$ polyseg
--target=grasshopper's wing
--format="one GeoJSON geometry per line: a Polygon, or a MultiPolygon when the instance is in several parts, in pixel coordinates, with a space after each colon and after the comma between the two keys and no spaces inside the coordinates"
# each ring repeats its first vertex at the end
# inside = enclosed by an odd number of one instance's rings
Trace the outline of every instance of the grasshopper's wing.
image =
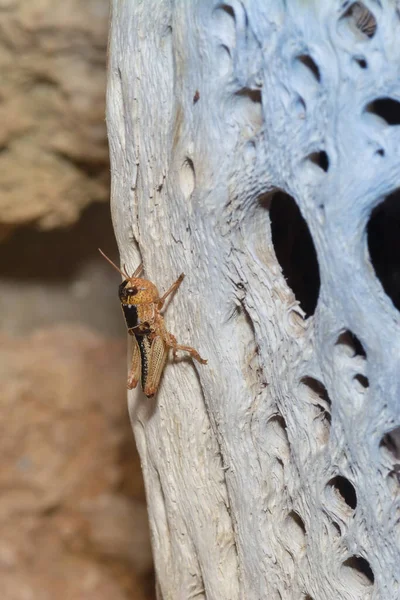
{"type": "Polygon", "coordinates": [[[141,377],[141,371],[142,367],[141,354],[138,342],[135,336],[130,336],[132,340],[133,347],[131,365],[130,370],[128,375],[127,388],[132,389],[136,388],[137,384],[141,377]]]}
{"type": "Polygon", "coordinates": [[[160,336],[156,336],[151,343],[148,357],[146,373],[144,378],[144,372],[142,375],[142,384],[145,395],[149,397],[153,396],[158,390],[160,380],[165,364],[168,355],[169,347],[160,336]]]}

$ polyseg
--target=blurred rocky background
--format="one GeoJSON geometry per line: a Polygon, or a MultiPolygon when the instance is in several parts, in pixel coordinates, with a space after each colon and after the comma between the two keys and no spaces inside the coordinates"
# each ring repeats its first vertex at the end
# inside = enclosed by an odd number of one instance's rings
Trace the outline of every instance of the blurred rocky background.
{"type": "Polygon", "coordinates": [[[116,261],[117,257],[109,212],[109,171],[104,112],[106,53],[109,6],[107,0],[0,0],[0,373],[2,391],[0,401],[0,600],[146,600],[154,599],[152,565],[143,484],[126,406],[126,336],[117,296],[119,277],[97,252],[99,246],[116,261]]]}

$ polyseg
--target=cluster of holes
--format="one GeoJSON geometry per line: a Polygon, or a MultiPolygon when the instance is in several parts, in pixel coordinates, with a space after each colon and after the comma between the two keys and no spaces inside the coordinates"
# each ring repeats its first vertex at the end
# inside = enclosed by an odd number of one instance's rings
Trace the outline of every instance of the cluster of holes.
{"type": "MultiPolygon", "coordinates": [[[[304,79],[303,75],[308,75],[308,81],[310,78],[316,85],[321,83],[321,75],[319,67],[313,58],[308,54],[301,54],[295,57],[295,65],[301,65],[301,73],[300,77],[304,79]]],[[[320,149],[309,154],[306,158],[309,162],[318,167],[326,173],[329,168],[329,159],[325,150],[320,149]]],[[[303,119],[307,108],[307,104],[300,92],[296,103],[301,106],[301,112],[303,119]]],[[[308,84],[306,87],[309,88],[308,84]]]]}
{"type": "MultiPolygon", "coordinates": [[[[282,192],[277,192],[271,205],[270,213],[272,236],[276,256],[289,286],[293,291],[307,317],[313,314],[317,304],[319,289],[319,269],[315,250],[309,230],[293,198],[282,192]]],[[[371,260],[377,276],[396,308],[400,309],[400,189],[391,194],[373,211],[368,226],[368,243],[371,260]]],[[[367,40],[375,35],[377,27],[376,18],[362,2],[353,2],[345,11],[341,19],[367,40]]],[[[400,126],[400,100],[388,97],[379,97],[368,103],[364,109],[365,113],[375,115],[388,126],[400,126]]],[[[309,53],[296,56],[296,62],[306,69],[316,83],[321,83],[321,75],[319,67],[309,53]]],[[[327,173],[330,165],[328,154],[325,150],[319,149],[306,156],[307,161],[327,173]]],[[[361,388],[368,389],[368,379],[359,373],[355,378],[361,388]]],[[[367,68],[367,61],[362,55],[354,58],[362,69],[367,68]]],[[[299,95],[297,102],[301,107],[301,113],[306,110],[306,101],[299,95]]],[[[385,156],[385,149],[377,148],[376,155],[385,156]]]]}
{"type": "MultiPolygon", "coordinates": [[[[326,507],[332,515],[331,524],[338,537],[342,536],[341,526],[335,520],[344,524],[354,517],[357,506],[357,495],[355,487],[351,481],[342,474],[337,474],[326,483],[325,490],[325,497],[326,507]]],[[[374,575],[368,561],[360,556],[353,555],[345,560],[341,566],[341,573],[344,580],[351,585],[361,599],[367,587],[373,586],[374,581],[374,575]]],[[[325,386],[322,382],[312,377],[306,376],[301,379],[301,383],[308,391],[308,401],[315,406],[319,406],[320,414],[325,414],[330,424],[331,414],[331,401],[325,386]]],[[[360,357],[366,360],[366,354],[362,345],[355,335],[349,331],[345,331],[339,337],[337,343],[342,345],[349,357],[360,357]]],[[[400,428],[399,431],[399,442],[398,451],[400,457],[400,428]]]]}
{"type": "MultiPolygon", "coordinates": [[[[335,512],[340,513],[343,521],[354,515],[357,505],[357,496],[354,486],[348,479],[341,475],[337,475],[326,483],[326,497],[331,509],[335,512]]],[[[363,556],[352,555],[343,562],[340,569],[343,580],[350,585],[359,598],[365,598],[362,594],[368,591],[374,583],[374,575],[369,563],[363,556]]],[[[285,538],[282,542],[293,558],[301,559],[305,552],[306,548],[307,531],[304,521],[297,511],[292,510],[286,517],[284,524],[285,538]]],[[[282,416],[276,414],[267,424],[267,434],[268,446],[272,449],[272,453],[277,457],[282,468],[288,458],[289,446],[286,430],[286,423],[282,416]]],[[[330,401],[325,388],[322,383],[312,378],[308,377],[303,380],[304,384],[308,385],[313,393],[330,406],[330,401]]],[[[338,524],[332,521],[340,536],[341,530],[338,524]]],[[[303,598],[312,600],[312,596],[305,594],[303,598]]]]}
{"type": "MultiPolygon", "coordinates": [[[[351,3],[339,20],[339,29],[355,36],[355,41],[368,41],[374,37],[377,31],[377,21],[374,15],[366,6],[363,2],[358,1],[351,3]]],[[[400,103],[397,99],[388,97],[381,97],[369,102],[364,109],[364,113],[374,115],[384,122],[385,125],[400,125],[400,103]]],[[[357,55],[352,58],[358,64],[361,69],[367,69],[368,65],[366,58],[362,55],[357,55]]],[[[385,152],[383,148],[379,148],[376,152],[379,156],[384,156],[385,152]]]]}
{"type": "MultiPolygon", "coordinates": [[[[307,316],[314,313],[318,297],[319,283],[318,265],[310,233],[293,198],[279,191],[272,203],[270,212],[272,235],[276,255],[288,283],[294,292],[307,316]],[[298,242],[302,237],[312,249],[312,253],[315,257],[314,276],[314,293],[310,293],[310,287],[306,292],[296,274],[311,273],[311,269],[303,263],[304,271],[295,266],[294,255],[297,259],[298,242]]],[[[391,298],[396,307],[400,309],[400,218],[400,190],[396,190],[372,214],[368,227],[368,243],[372,263],[385,291],[391,298]]],[[[326,484],[326,494],[333,510],[339,512],[343,520],[354,516],[357,505],[357,493],[351,481],[342,475],[336,475],[326,484]]],[[[374,583],[374,574],[368,561],[362,556],[352,555],[343,562],[341,572],[343,579],[362,597],[374,583]]],[[[374,15],[359,1],[349,7],[343,17],[351,27],[366,38],[372,38],[376,34],[377,24],[374,15]]],[[[377,98],[366,106],[365,111],[377,115],[388,125],[400,125],[400,102],[392,98],[377,98]]],[[[400,482],[400,426],[388,432],[382,439],[381,446],[391,457],[393,464],[389,476],[398,486],[400,482]]],[[[366,353],[361,343],[351,331],[345,331],[338,339],[337,344],[345,346],[350,350],[352,356],[366,359],[366,353]]],[[[322,383],[312,378],[303,378],[302,383],[310,388],[313,393],[324,400],[324,405],[320,405],[321,412],[330,415],[325,408],[330,402],[325,388],[322,383]]],[[[329,168],[329,158],[323,149],[309,155],[307,159],[319,167],[326,173],[329,168]]],[[[321,82],[320,70],[311,57],[303,55],[297,59],[310,70],[316,81],[321,82]]],[[[291,513],[289,519],[293,529],[305,536],[304,523],[296,513],[291,513]]],[[[365,391],[369,386],[368,377],[358,372],[353,378],[365,391]]],[[[361,69],[366,69],[369,65],[362,55],[354,58],[361,69]]],[[[379,149],[378,153],[384,157],[384,149],[379,149]]],[[[305,101],[301,98],[302,105],[305,109],[305,101]]],[[[307,594],[304,599],[313,600],[307,594]]]]}
{"type": "MultiPolygon", "coordinates": [[[[344,524],[350,519],[354,517],[357,506],[357,493],[353,483],[341,474],[337,474],[327,482],[325,489],[325,495],[327,506],[334,517],[344,524]]],[[[374,583],[374,575],[369,563],[363,556],[353,555],[342,564],[341,571],[343,579],[353,587],[361,597],[374,583]]],[[[389,489],[398,496],[400,489],[400,427],[395,427],[386,433],[381,440],[380,447],[385,456],[386,462],[389,460],[391,464],[389,468],[388,479],[389,489]]],[[[365,350],[358,339],[352,332],[347,330],[341,333],[336,343],[350,358],[364,361],[367,357],[365,350]]],[[[311,377],[303,377],[301,383],[309,389],[309,401],[313,404],[319,402],[321,412],[326,410],[331,404],[326,388],[321,382],[311,377]]],[[[369,384],[368,380],[364,375],[358,374],[354,377],[365,389],[369,384]]],[[[333,519],[332,524],[341,537],[341,526],[333,519]]]]}
{"type": "MultiPolygon", "coordinates": [[[[274,415],[268,420],[264,436],[264,442],[267,441],[268,454],[270,459],[269,471],[270,475],[269,479],[273,498],[280,497],[284,497],[286,491],[285,472],[285,467],[290,460],[290,446],[287,431],[286,421],[282,415],[279,413],[274,415]]],[[[286,551],[292,563],[296,561],[300,561],[305,554],[307,533],[304,521],[297,511],[291,509],[286,515],[282,526],[279,527],[278,542],[286,551]]],[[[274,499],[272,507],[265,508],[267,512],[273,511],[276,504],[274,499]]]]}
{"type": "MultiPolygon", "coordinates": [[[[354,517],[357,506],[357,496],[355,488],[351,481],[342,475],[337,475],[327,482],[325,490],[325,495],[330,511],[343,522],[354,517]]],[[[353,555],[344,561],[341,567],[342,578],[357,592],[363,597],[362,594],[366,587],[372,586],[374,582],[374,574],[368,561],[362,556],[353,555]]],[[[341,536],[341,527],[334,521],[333,522],[341,536]]]]}
{"type": "MultiPolygon", "coordinates": [[[[358,503],[357,494],[354,484],[342,474],[337,474],[326,483],[325,490],[325,496],[326,508],[343,524],[354,518],[358,503]]],[[[369,598],[375,579],[373,571],[367,559],[361,555],[353,554],[344,560],[340,568],[341,577],[344,583],[353,590],[356,598],[369,598]]],[[[304,521],[296,511],[292,510],[285,519],[285,529],[286,534],[284,542],[293,557],[301,558],[305,551],[307,534],[304,521]]],[[[273,435],[268,437],[268,443],[274,447],[282,457],[282,464],[288,459],[289,447],[285,420],[280,416],[275,416],[269,423],[269,432],[273,435]]],[[[324,385],[315,378],[306,376],[300,382],[309,389],[311,402],[319,404],[321,411],[330,415],[331,401],[324,385]]],[[[394,470],[396,479],[400,476],[400,428],[396,428],[387,433],[382,440],[381,446],[398,462],[394,470]]],[[[345,331],[340,335],[338,342],[343,345],[349,356],[366,359],[366,353],[361,343],[351,331],[345,331]]],[[[341,526],[332,517],[332,525],[337,532],[338,537],[342,536],[341,526]]],[[[313,598],[308,593],[303,598],[313,598]]]]}
{"type": "MultiPolygon", "coordinates": [[[[293,198],[282,192],[277,192],[271,205],[270,216],[273,242],[277,259],[289,286],[293,291],[307,317],[314,313],[317,303],[320,283],[318,264],[315,250],[309,230],[293,198]]],[[[395,191],[373,214],[368,229],[371,260],[376,272],[386,292],[392,299],[396,306],[400,308],[400,261],[395,262],[400,253],[392,250],[399,245],[400,236],[396,235],[400,225],[400,219],[385,223],[388,235],[375,235],[376,229],[382,229],[382,221],[392,200],[398,200],[399,191],[395,191]],[[394,244],[387,241],[392,236],[394,244]]],[[[376,31],[376,19],[362,2],[354,2],[346,10],[341,19],[364,36],[371,39],[376,31]]],[[[391,98],[378,98],[368,104],[364,112],[377,115],[389,125],[400,125],[400,102],[391,98]]],[[[262,122],[260,90],[244,88],[234,95],[247,106],[241,106],[256,127],[260,127],[262,122]]],[[[318,84],[321,80],[320,68],[309,54],[302,54],[296,57],[296,61],[305,67],[318,84]]],[[[325,150],[320,149],[307,155],[307,160],[327,174],[329,167],[329,158],[325,150]]],[[[235,23],[235,11],[227,4],[223,4],[218,8],[235,23]]],[[[360,387],[368,388],[368,383],[364,375],[356,375],[360,387]]],[[[355,57],[361,68],[366,68],[367,64],[364,57],[355,57]]],[[[386,152],[381,148],[376,152],[383,156],[386,152]]],[[[306,108],[304,100],[300,98],[302,106],[306,108]]]]}
{"type": "Polygon", "coordinates": [[[329,438],[331,423],[331,401],[324,385],[318,380],[312,377],[307,376],[302,378],[300,383],[306,394],[306,401],[312,412],[313,417],[314,437],[317,443],[318,448],[322,447],[328,442],[329,438]]]}
{"type": "MultiPolygon", "coordinates": [[[[247,17],[244,7],[240,7],[244,14],[239,17],[235,14],[235,9],[230,5],[226,3],[222,3],[215,9],[213,14],[216,25],[216,34],[221,57],[220,74],[227,76],[232,74],[236,43],[237,29],[237,20],[247,22],[247,17]]],[[[246,135],[246,130],[249,125],[248,137],[252,137],[259,132],[263,124],[262,101],[262,95],[259,88],[244,86],[233,94],[234,115],[235,121],[242,125],[242,134],[246,135]]]]}
{"type": "MultiPolygon", "coordinates": [[[[325,444],[328,440],[331,421],[331,406],[332,404],[327,391],[322,382],[310,376],[306,376],[301,379],[300,383],[306,390],[306,394],[309,404],[311,404],[315,410],[315,415],[313,421],[316,430],[316,434],[321,445],[325,444]]],[[[352,377],[352,381],[356,384],[358,391],[366,392],[364,391],[369,388],[369,380],[363,373],[356,370],[365,371],[366,359],[366,353],[359,339],[351,332],[351,331],[347,330],[340,334],[335,344],[342,354],[346,355],[351,360],[353,373],[356,372],[352,377]]]]}
{"type": "MultiPolygon", "coordinates": [[[[398,494],[400,490],[400,427],[395,427],[384,435],[380,444],[381,451],[385,454],[386,461],[389,460],[390,464],[388,478],[388,484],[389,488],[394,494],[398,494]]],[[[339,335],[335,346],[341,347],[342,351],[347,354],[349,358],[366,361],[367,357],[366,353],[360,341],[351,331],[346,330],[339,335]]],[[[364,374],[358,373],[352,378],[359,386],[360,392],[369,388],[369,380],[364,374]]],[[[341,495],[345,498],[349,498],[349,487],[346,491],[342,485],[341,495]]],[[[351,507],[351,501],[346,503],[351,507]]]]}
{"type": "MultiPolygon", "coordinates": [[[[276,255],[289,285],[295,294],[307,316],[313,313],[317,303],[319,287],[319,274],[315,251],[309,231],[293,198],[282,192],[276,192],[270,208],[271,230],[276,255]],[[296,260],[300,261],[304,258],[300,246],[311,248],[315,259],[314,269],[310,268],[310,261],[304,261],[303,268],[296,265],[296,260]],[[305,289],[300,280],[313,271],[313,286],[305,289]]],[[[400,190],[396,190],[374,211],[368,226],[368,242],[372,264],[386,292],[392,299],[397,308],[400,308],[400,217],[399,201],[400,190]],[[393,251],[398,247],[399,252],[393,251]]],[[[342,475],[336,475],[326,485],[327,498],[331,501],[332,509],[340,513],[342,519],[345,520],[354,515],[357,505],[357,495],[354,485],[342,475]]],[[[374,584],[374,574],[368,561],[362,556],[352,555],[342,564],[341,571],[343,577],[361,596],[374,584]]],[[[366,106],[366,111],[377,115],[389,125],[400,125],[400,102],[391,98],[378,98],[366,106]]],[[[392,456],[393,464],[388,477],[399,486],[400,480],[400,428],[395,428],[383,437],[381,447],[392,456]]],[[[338,339],[337,344],[347,347],[353,357],[360,357],[366,360],[366,353],[361,343],[351,331],[345,331],[338,339]]],[[[363,19],[357,17],[355,24],[365,36],[372,37],[376,30],[376,21],[371,20],[367,21],[364,13],[363,19]]],[[[329,166],[328,155],[322,150],[311,154],[307,158],[327,173],[329,166]]],[[[326,389],[321,383],[311,378],[305,378],[302,383],[308,386],[322,398],[327,399],[326,389]]],[[[298,58],[312,72],[316,80],[320,81],[319,68],[307,57],[303,56],[298,58]]],[[[363,390],[368,389],[369,385],[368,377],[361,373],[356,373],[353,378],[363,390]]],[[[357,62],[362,69],[367,69],[367,61],[362,57],[357,57],[357,62]]],[[[356,16],[355,5],[347,12],[347,16],[356,16]]],[[[300,517],[291,515],[291,523],[297,524],[300,517]]],[[[304,523],[297,529],[305,533],[304,523]]],[[[321,405],[321,412],[331,415],[321,405]]],[[[340,525],[334,524],[341,536],[340,525]]],[[[385,155],[382,149],[379,154],[385,155]]]]}
{"type": "MultiPolygon", "coordinates": [[[[276,255],[288,284],[292,289],[307,317],[313,314],[317,305],[320,283],[318,263],[312,237],[296,203],[291,196],[280,191],[275,193],[270,208],[271,232],[276,255]]],[[[400,253],[392,250],[399,245],[400,235],[396,235],[396,230],[400,232],[400,209],[393,208],[399,217],[397,221],[389,217],[388,205],[392,201],[399,206],[399,189],[372,213],[368,228],[368,242],[372,265],[386,292],[392,299],[396,307],[400,309],[400,262],[397,258],[400,253]],[[394,238],[391,243],[381,232],[385,227],[394,238]]],[[[326,494],[334,510],[340,512],[343,519],[354,515],[357,505],[357,495],[353,484],[342,475],[336,475],[326,483],[326,494]]],[[[352,2],[340,19],[358,38],[367,40],[373,38],[377,30],[377,24],[374,14],[361,2],[352,2]]],[[[361,556],[353,555],[343,562],[341,570],[343,577],[353,586],[363,589],[374,584],[374,575],[367,560],[361,556]]],[[[365,107],[365,112],[376,115],[390,125],[400,125],[400,102],[392,98],[377,98],[365,107]]],[[[395,461],[391,474],[398,482],[400,478],[400,427],[389,432],[382,438],[381,446],[395,461]]],[[[331,404],[325,388],[322,383],[310,377],[306,377],[301,382],[322,400],[318,407],[328,423],[332,416],[327,408],[331,404]]],[[[287,517],[286,524],[294,545],[302,548],[306,534],[303,519],[293,510],[287,517]]],[[[336,345],[345,346],[352,351],[352,355],[367,358],[360,341],[349,331],[341,333],[336,345]]],[[[308,160],[326,173],[329,168],[329,158],[325,150],[319,149],[306,156],[308,160]]],[[[320,70],[311,56],[303,54],[296,58],[311,74],[317,83],[321,82],[320,70]]],[[[253,104],[261,104],[261,91],[245,88],[236,93],[236,97],[243,98],[253,104]]],[[[353,378],[364,390],[369,387],[368,377],[358,372],[353,378]]],[[[277,418],[271,426],[273,430],[285,431],[286,427],[283,418],[277,418]]],[[[368,63],[364,56],[355,56],[354,60],[361,69],[367,69],[368,63]]],[[[234,11],[229,5],[220,5],[221,9],[235,19],[234,11]]],[[[286,434],[274,432],[276,437],[286,440],[286,434]]],[[[306,102],[300,97],[301,104],[306,110],[306,102]]],[[[303,600],[312,600],[311,595],[306,595],[303,600]]],[[[385,151],[381,149],[377,152],[383,156],[385,151]]]]}

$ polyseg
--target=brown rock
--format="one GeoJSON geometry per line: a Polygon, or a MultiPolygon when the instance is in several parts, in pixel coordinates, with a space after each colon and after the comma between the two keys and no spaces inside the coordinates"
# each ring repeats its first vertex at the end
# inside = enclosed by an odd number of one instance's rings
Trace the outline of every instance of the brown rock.
{"type": "Polygon", "coordinates": [[[143,586],[151,571],[151,557],[142,483],[137,484],[135,499],[123,493],[129,486],[124,482],[138,471],[138,458],[134,448],[126,405],[125,376],[126,354],[125,343],[104,338],[80,326],[65,325],[46,329],[20,339],[0,334],[0,377],[3,385],[0,399],[0,422],[4,425],[0,437],[0,484],[2,491],[0,502],[0,575],[2,600],[37,600],[144,599],[143,586]]]}
{"type": "Polygon", "coordinates": [[[105,200],[108,196],[108,156],[104,116],[106,46],[108,23],[108,1],[84,2],[77,0],[67,0],[57,3],[47,0],[25,2],[6,0],[1,3],[0,40],[0,70],[2,74],[0,97],[0,231],[3,235],[10,227],[32,222],[43,228],[50,228],[75,222],[84,207],[94,201],[105,200]]]}

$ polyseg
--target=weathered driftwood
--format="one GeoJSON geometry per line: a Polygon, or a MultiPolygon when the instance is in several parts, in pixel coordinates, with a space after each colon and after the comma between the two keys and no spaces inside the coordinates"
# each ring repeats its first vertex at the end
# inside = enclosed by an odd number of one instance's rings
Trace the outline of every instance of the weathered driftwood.
{"type": "Polygon", "coordinates": [[[209,361],[206,367],[184,360],[167,366],[157,398],[148,401],[139,390],[129,395],[130,410],[146,481],[159,599],[367,600],[400,598],[400,504],[396,439],[400,418],[400,337],[399,318],[380,240],[387,213],[368,223],[372,211],[388,196],[398,202],[400,134],[400,102],[399,60],[400,8],[393,0],[306,2],[298,0],[231,0],[225,3],[203,0],[172,3],[165,0],[113,0],[109,55],[108,126],[112,167],[112,210],[122,260],[132,272],[142,258],[147,276],[164,291],[182,270],[187,277],[167,310],[167,323],[180,342],[195,346],[209,361]]]}

